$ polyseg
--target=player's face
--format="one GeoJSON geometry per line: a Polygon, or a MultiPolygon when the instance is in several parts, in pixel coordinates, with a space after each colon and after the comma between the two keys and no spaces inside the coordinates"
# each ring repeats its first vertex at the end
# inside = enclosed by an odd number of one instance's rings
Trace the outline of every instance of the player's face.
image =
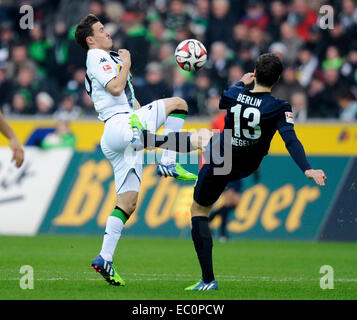
{"type": "Polygon", "coordinates": [[[113,42],[111,37],[109,33],[105,30],[103,25],[99,22],[96,22],[96,23],[92,25],[93,32],[93,36],[87,38],[91,38],[89,40],[93,47],[105,50],[109,50],[112,48],[113,42]]]}

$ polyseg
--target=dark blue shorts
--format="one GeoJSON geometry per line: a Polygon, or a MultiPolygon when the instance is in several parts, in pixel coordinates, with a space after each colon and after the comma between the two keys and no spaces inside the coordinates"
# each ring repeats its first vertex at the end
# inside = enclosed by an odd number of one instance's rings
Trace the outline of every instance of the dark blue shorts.
{"type": "Polygon", "coordinates": [[[233,189],[235,192],[240,193],[242,189],[242,183],[241,179],[238,179],[227,183],[226,190],[229,189],[233,189]]]}
{"type": "Polygon", "coordinates": [[[205,164],[201,169],[198,175],[198,178],[194,190],[194,199],[199,205],[204,206],[209,206],[216,202],[222,193],[225,191],[226,187],[232,188],[238,192],[240,192],[241,188],[241,183],[240,179],[244,178],[248,176],[254,172],[257,168],[257,166],[247,167],[241,167],[239,171],[233,171],[227,175],[220,175],[214,174],[214,165],[209,164],[205,164]]]}

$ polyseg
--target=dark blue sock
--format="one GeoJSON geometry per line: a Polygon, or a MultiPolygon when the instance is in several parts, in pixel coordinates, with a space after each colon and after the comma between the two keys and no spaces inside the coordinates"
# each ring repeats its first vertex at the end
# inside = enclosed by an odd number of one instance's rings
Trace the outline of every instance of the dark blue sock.
{"type": "Polygon", "coordinates": [[[201,267],[202,273],[202,278],[205,283],[208,283],[214,280],[213,266],[212,261],[212,251],[213,245],[211,233],[209,228],[208,217],[198,216],[196,217],[192,217],[192,229],[191,233],[198,259],[201,267]]]}

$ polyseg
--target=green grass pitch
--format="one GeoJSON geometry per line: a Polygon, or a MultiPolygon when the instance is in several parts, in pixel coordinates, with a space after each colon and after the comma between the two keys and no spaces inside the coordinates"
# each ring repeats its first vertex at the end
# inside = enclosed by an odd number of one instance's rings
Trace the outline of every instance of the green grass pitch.
{"type": "Polygon", "coordinates": [[[357,243],[327,243],[305,242],[233,240],[226,243],[214,242],[214,267],[219,290],[206,292],[187,292],[182,289],[200,279],[200,270],[191,239],[141,238],[123,237],[118,246],[114,261],[120,274],[126,281],[126,287],[116,287],[108,285],[103,279],[90,268],[91,261],[100,251],[102,236],[75,236],[41,235],[33,237],[0,236],[1,249],[0,272],[0,299],[59,299],[63,300],[84,299],[161,300],[196,300],[279,299],[286,300],[309,299],[357,299],[357,243]],[[320,268],[324,265],[330,265],[334,271],[334,289],[321,290],[320,285],[320,268]],[[34,289],[20,289],[20,278],[25,275],[19,272],[22,265],[29,265],[33,268],[34,289]]]}

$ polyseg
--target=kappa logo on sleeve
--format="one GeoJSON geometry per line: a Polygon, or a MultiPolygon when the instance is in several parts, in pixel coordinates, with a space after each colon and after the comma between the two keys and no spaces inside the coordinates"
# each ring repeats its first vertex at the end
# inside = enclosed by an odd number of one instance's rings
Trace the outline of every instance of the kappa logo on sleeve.
{"type": "Polygon", "coordinates": [[[102,57],[99,62],[99,65],[101,63],[108,62],[108,60],[104,57],[102,57]]]}
{"type": "Polygon", "coordinates": [[[108,64],[103,66],[103,70],[107,73],[109,73],[113,72],[112,67],[108,64]]]}
{"type": "Polygon", "coordinates": [[[286,122],[289,123],[294,124],[294,114],[291,112],[285,112],[286,122]]]}

